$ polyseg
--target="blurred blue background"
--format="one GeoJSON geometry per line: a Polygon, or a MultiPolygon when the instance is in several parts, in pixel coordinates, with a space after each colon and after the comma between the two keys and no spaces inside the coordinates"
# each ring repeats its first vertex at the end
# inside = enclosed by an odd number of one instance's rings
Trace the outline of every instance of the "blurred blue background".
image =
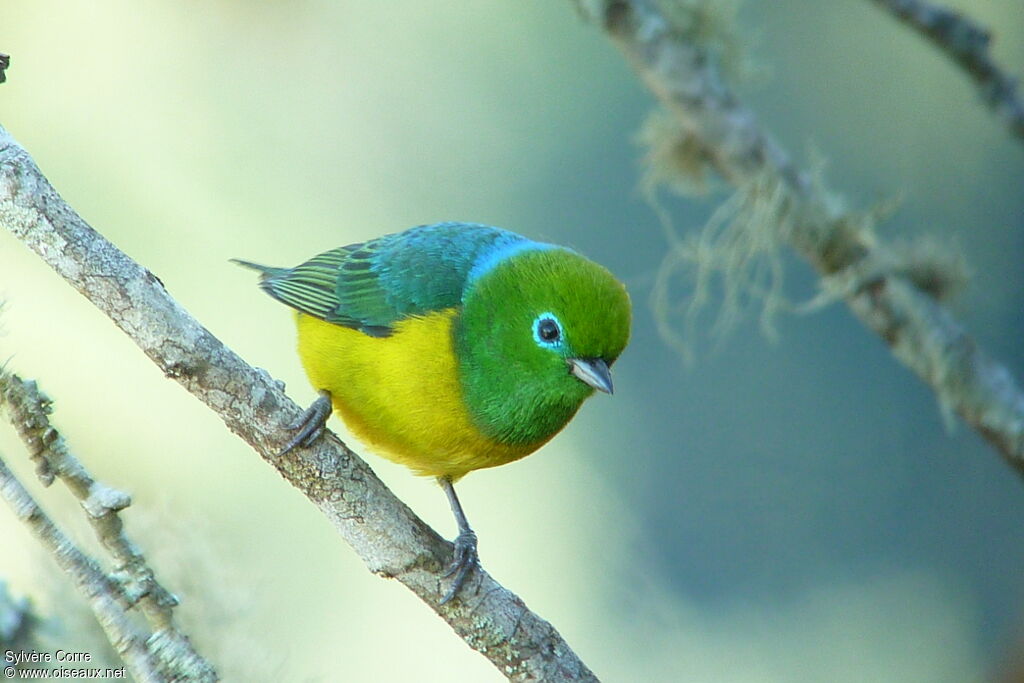
{"type": "MultiPolygon", "coordinates": [[[[654,103],[602,32],[580,22],[570,3],[227,1],[112,0],[103,4],[39,0],[0,8],[0,49],[13,55],[7,83],[0,86],[0,119],[82,217],[162,279],[173,296],[239,354],[285,381],[299,404],[314,398],[295,356],[291,317],[227,258],[291,264],[328,248],[439,219],[486,222],[573,247],[617,272],[630,287],[635,309],[634,340],[615,369],[616,395],[592,399],[566,431],[531,459],[468,477],[459,488],[489,571],[556,626],[596,672],[609,680],[790,681],[966,681],[996,676],[1020,647],[1024,609],[1024,484],[976,434],[961,424],[946,427],[933,395],[839,304],[815,314],[779,317],[777,341],[761,335],[755,310],[724,340],[697,331],[692,365],[659,338],[648,298],[666,243],[656,215],[637,188],[642,169],[634,134],[654,103]]],[[[500,675],[400,586],[371,576],[313,508],[7,232],[0,233],[0,355],[56,398],[56,422],[94,473],[135,497],[127,520],[183,602],[182,617],[228,680],[500,680],[500,675]]],[[[863,0],[795,1],[745,4],[738,14],[740,45],[763,73],[740,88],[763,125],[805,166],[823,155],[829,184],[855,208],[900,196],[901,209],[878,229],[886,241],[926,234],[959,246],[974,271],[970,285],[951,307],[987,350],[1023,378],[1024,150],[979,102],[966,78],[926,43],[863,0]]],[[[0,509],[0,575],[59,618],[71,609],[31,538],[0,509]]],[[[995,56],[1008,70],[1024,74],[1024,17],[1018,0],[977,0],[954,3],[995,31],[995,56]]],[[[433,484],[369,454],[367,459],[395,491],[442,533],[455,535],[443,495],[433,484]]],[[[680,233],[700,229],[726,193],[664,200],[680,233]]],[[[818,282],[804,263],[786,258],[787,295],[798,301],[814,296],[818,282]]],[[[0,453],[30,479],[13,430],[0,429],[0,453]]],[[[37,494],[61,520],[76,516],[57,489],[37,494]]]]}

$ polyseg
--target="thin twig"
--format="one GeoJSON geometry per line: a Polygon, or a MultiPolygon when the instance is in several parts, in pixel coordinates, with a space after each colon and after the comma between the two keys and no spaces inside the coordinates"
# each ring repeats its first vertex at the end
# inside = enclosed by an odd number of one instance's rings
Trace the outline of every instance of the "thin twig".
{"type": "Polygon", "coordinates": [[[990,52],[991,32],[960,12],[923,0],[871,0],[935,45],[973,80],[982,98],[1015,135],[1024,142],[1024,104],[1017,94],[1017,80],[1004,72],[993,60],[990,52]]]}
{"type": "Polygon", "coordinates": [[[452,558],[452,547],[387,489],[362,459],[329,433],[310,448],[276,457],[287,438],[287,426],[302,413],[266,372],[252,368],[205,329],[168,295],[159,279],[126,256],[83,221],[45,179],[26,151],[0,126],[0,222],[117,324],[160,369],[213,409],[231,428],[319,508],[375,574],[399,580],[439,614],[467,644],[482,654],[513,681],[592,681],[597,679],[550,624],[529,610],[522,600],[478,569],[457,598],[444,606],[438,605],[447,588],[441,574],[452,558]]]}
{"type": "Polygon", "coordinates": [[[842,295],[853,312],[888,344],[896,357],[932,387],[941,405],[958,414],[996,448],[1006,461],[1024,476],[1024,393],[1004,366],[990,358],[947,310],[898,269],[879,269],[876,265],[896,262],[887,249],[846,214],[839,213],[828,195],[791,161],[788,155],[761,130],[754,115],[732,91],[716,57],[673,25],[655,0],[575,0],[582,16],[603,28],[643,80],[688,135],[697,141],[713,168],[739,188],[766,176],[778,178],[786,193],[785,206],[793,224],[785,236],[791,246],[820,272],[824,282],[846,280],[842,295]]]}
{"type": "Polygon", "coordinates": [[[49,485],[55,477],[61,480],[81,503],[98,538],[117,564],[114,574],[107,578],[118,587],[120,598],[130,606],[139,605],[153,631],[149,638],[149,644],[154,656],[170,679],[184,678],[197,681],[216,681],[217,677],[211,665],[197,653],[187,637],[175,625],[172,611],[179,601],[161,585],[139,549],[125,534],[119,512],[131,504],[129,495],[94,480],[78,459],[72,455],[58,431],[49,423],[52,401],[39,391],[36,382],[23,380],[15,375],[0,371],[0,405],[6,406],[9,418],[27,447],[37,466],[37,474],[45,485],[49,485]]]}
{"type": "Polygon", "coordinates": [[[0,497],[5,499],[19,518],[50,552],[86,599],[109,640],[136,680],[155,683],[162,683],[171,679],[161,673],[159,665],[147,644],[147,636],[132,622],[127,608],[119,602],[119,589],[92,559],[79,550],[69,538],[51,521],[0,458],[0,497]]]}

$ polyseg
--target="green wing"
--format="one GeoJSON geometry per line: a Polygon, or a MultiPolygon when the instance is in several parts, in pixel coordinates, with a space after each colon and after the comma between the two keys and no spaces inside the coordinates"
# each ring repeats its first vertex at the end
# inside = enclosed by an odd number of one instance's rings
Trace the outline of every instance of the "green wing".
{"type": "Polygon", "coordinates": [[[260,287],[276,299],[302,312],[329,322],[357,329],[372,336],[389,336],[395,322],[410,315],[421,315],[459,305],[467,282],[475,265],[507,247],[530,241],[514,233],[483,225],[460,223],[442,223],[413,229],[325,252],[294,268],[274,268],[241,261],[235,262],[262,272],[260,287]]]}

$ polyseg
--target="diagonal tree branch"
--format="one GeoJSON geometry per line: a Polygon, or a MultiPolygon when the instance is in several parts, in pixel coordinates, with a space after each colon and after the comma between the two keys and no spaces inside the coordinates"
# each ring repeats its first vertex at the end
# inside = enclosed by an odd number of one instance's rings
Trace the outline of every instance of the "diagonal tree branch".
{"type": "Polygon", "coordinates": [[[467,644],[490,660],[511,681],[592,681],[596,678],[551,625],[528,609],[522,600],[481,570],[475,571],[457,599],[444,606],[438,604],[446,589],[440,571],[451,561],[452,547],[390,492],[365,463],[333,435],[326,435],[310,448],[276,457],[287,436],[286,426],[302,413],[267,373],[251,367],[207,331],[168,294],[157,277],[131,260],[84,222],[45,179],[26,151],[0,126],[0,222],[118,325],[159,368],[216,412],[227,425],[315,504],[375,574],[399,580],[442,617],[467,644]]]}
{"type": "MultiPolygon", "coordinates": [[[[987,355],[957,321],[930,293],[928,284],[899,266],[900,260],[853,216],[837,211],[834,200],[791,161],[787,154],[761,130],[752,111],[745,107],[728,84],[716,55],[674,17],[666,16],[663,3],[652,0],[574,0],[583,17],[602,28],[682,129],[691,148],[699,147],[702,158],[730,183],[741,188],[767,177],[777,179],[790,228],[781,232],[784,240],[819,272],[827,289],[839,291],[854,314],[889,345],[894,355],[932,388],[942,406],[957,413],[992,444],[1011,466],[1024,476],[1024,394],[1007,369],[987,355]]],[[[677,12],[702,3],[679,2],[674,5],[677,12]]]]}
{"type": "Polygon", "coordinates": [[[1017,81],[1002,71],[992,58],[990,52],[991,32],[961,13],[924,0],[872,0],[937,47],[973,80],[983,100],[989,105],[1015,136],[1024,142],[1024,104],[1017,94],[1017,81]]]}
{"type": "Polygon", "coordinates": [[[44,485],[49,486],[55,477],[61,479],[80,502],[97,537],[116,562],[115,573],[104,575],[106,587],[115,591],[120,600],[129,607],[139,605],[152,630],[144,642],[165,675],[157,681],[185,678],[196,681],[214,681],[218,678],[212,666],[196,652],[188,638],[174,625],[173,610],[179,601],[161,585],[139,549],[125,534],[119,512],[132,504],[129,496],[94,479],[68,449],[63,438],[49,422],[52,401],[39,391],[35,381],[25,381],[0,369],[0,406],[5,406],[10,420],[29,450],[30,458],[36,462],[37,474],[44,485]]]}

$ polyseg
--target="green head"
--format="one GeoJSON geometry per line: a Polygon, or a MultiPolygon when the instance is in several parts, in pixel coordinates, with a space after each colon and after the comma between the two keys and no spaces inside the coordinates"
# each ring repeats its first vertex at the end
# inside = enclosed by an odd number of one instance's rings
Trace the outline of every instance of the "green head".
{"type": "Polygon", "coordinates": [[[463,297],[463,308],[454,329],[463,394],[474,419],[483,432],[503,443],[542,444],[564,426],[596,388],[611,393],[611,378],[608,370],[628,343],[631,313],[630,301],[624,287],[609,271],[566,248],[529,249],[513,254],[471,281],[463,297]]]}

